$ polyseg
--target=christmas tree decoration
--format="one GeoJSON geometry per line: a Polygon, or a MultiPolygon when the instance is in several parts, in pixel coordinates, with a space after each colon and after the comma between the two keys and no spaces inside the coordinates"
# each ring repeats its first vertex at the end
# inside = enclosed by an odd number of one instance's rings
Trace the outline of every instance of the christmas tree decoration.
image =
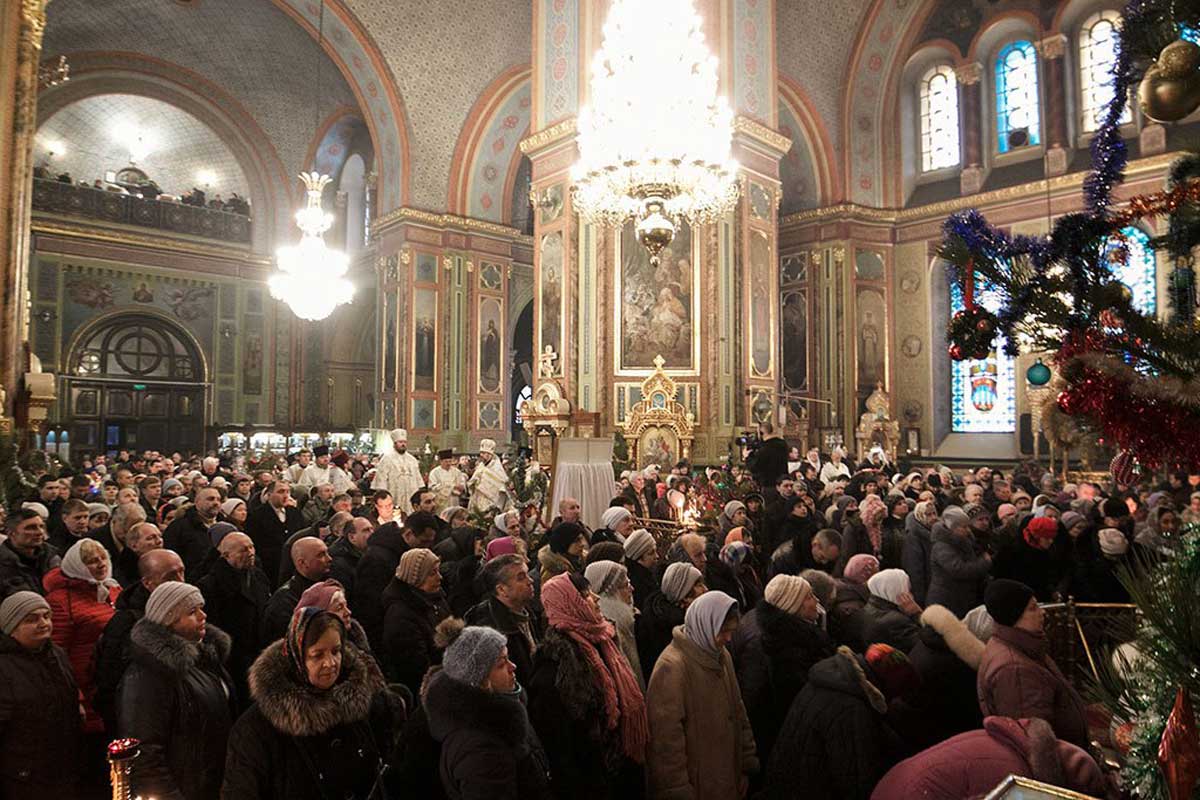
{"type": "Polygon", "coordinates": [[[1026,371],[1026,378],[1028,383],[1034,386],[1044,386],[1052,379],[1052,371],[1043,362],[1039,357],[1034,364],[1026,371]]]}
{"type": "Polygon", "coordinates": [[[1140,476],[1140,468],[1135,458],[1127,451],[1121,450],[1112,460],[1110,464],[1110,471],[1115,482],[1120,485],[1129,486],[1135,484],[1140,476]]]}
{"type": "Polygon", "coordinates": [[[1146,71],[1138,88],[1139,105],[1144,115],[1157,122],[1174,122],[1185,118],[1200,106],[1200,47],[1190,41],[1179,39],[1164,48],[1155,62],[1146,71]]]}
{"type": "Polygon", "coordinates": [[[1166,779],[1170,800],[1190,800],[1200,774],[1200,738],[1191,701],[1187,690],[1181,686],[1177,691],[1174,705],[1167,720],[1158,751],[1158,762],[1166,779]]]}

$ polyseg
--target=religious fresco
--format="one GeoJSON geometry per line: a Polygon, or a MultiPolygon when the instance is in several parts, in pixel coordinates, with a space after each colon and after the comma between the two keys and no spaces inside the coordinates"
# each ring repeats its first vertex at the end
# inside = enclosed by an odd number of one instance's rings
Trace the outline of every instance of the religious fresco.
{"type": "Polygon", "coordinates": [[[808,389],[808,365],[807,332],[808,312],[806,290],[800,289],[786,292],[783,297],[781,321],[782,343],[782,372],[785,386],[788,391],[803,391],[808,389]]]}
{"type": "Polygon", "coordinates": [[[556,372],[561,372],[562,334],[563,272],[563,236],[560,230],[543,235],[541,243],[540,265],[541,301],[541,352],[545,353],[548,347],[561,357],[555,361],[556,372]]]}
{"type": "Polygon", "coordinates": [[[243,318],[244,328],[242,363],[243,390],[246,395],[260,395],[262,391],[263,377],[263,317],[256,315],[248,315],[243,318]]]}
{"type": "Polygon", "coordinates": [[[414,391],[435,391],[438,300],[437,291],[430,289],[416,288],[413,297],[413,387],[414,391]]]}
{"type": "Polygon", "coordinates": [[[395,391],[396,383],[396,324],[395,315],[396,301],[394,293],[385,291],[382,298],[383,336],[384,347],[383,358],[383,382],[385,391],[395,391]]]}
{"type": "Polygon", "coordinates": [[[622,299],[616,310],[619,334],[618,371],[653,370],[655,356],[662,355],[665,371],[693,371],[697,368],[698,300],[695,289],[699,281],[699,265],[694,251],[692,229],[685,223],[681,223],[671,244],[662,251],[658,268],[651,266],[648,252],[637,241],[633,222],[623,227],[619,246],[616,295],[622,299]]]}
{"type": "Polygon", "coordinates": [[[768,236],[760,231],[754,231],[750,238],[749,270],[750,274],[750,321],[751,367],[755,376],[770,377],[772,360],[772,312],[771,273],[774,263],[768,236]]]}
{"type": "Polygon", "coordinates": [[[875,289],[859,289],[856,298],[856,316],[857,377],[860,394],[864,396],[874,390],[876,382],[887,383],[886,372],[886,308],[883,292],[875,289]]]}
{"type": "Polygon", "coordinates": [[[652,464],[675,464],[679,458],[679,446],[678,437],[673,429],[666,427],[652,427],[643,432],[638,443],[638,467],[642,469],[652,464]]]}
{"type": "Polygon", "coordinates": [[[481,392],[490,393],[499,392],[502,384],[501,357],[501,350],[503,323],[503,311],[501,302],[498,298],[484,297],[480,300],[479,313],[479,348],[478,352],[479,374],[479,387],[481,392]]]}

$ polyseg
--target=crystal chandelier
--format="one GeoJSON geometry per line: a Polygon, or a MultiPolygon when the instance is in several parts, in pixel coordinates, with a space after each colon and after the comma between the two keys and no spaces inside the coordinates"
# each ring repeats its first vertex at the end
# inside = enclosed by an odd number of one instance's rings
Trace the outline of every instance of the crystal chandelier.
{"type": "Polygon", "coordinates": [[[718,61],[707,48],[692,0],[614,0],[604,27],[603,43],[592,64],[590,106],[580,110],[577,127],[580,158],[572,169],[574,204],[585,221],[615,226],[637,219],[637,236],[656,265],[661,250],[672,241],[678,221],[699,224],[716,221],[729,213],[738,201],[737,166],[730,153],[733,117],[726,100],[718,95],[718,61]]]}
{"type": "Polygon", "coordinates": [[[344,277],[348,269],[349,261],[347,254],[329,248],[322,237],[333,223],[333,216],[325,212],[321,205],[322,192],[332,178],[315,172],[299,174],[307,189],[307,202],[305,207],[296,213],[297,225],[303,233],[299,243],[279,248],[277,252],[278,271],[269,278],[268,284],[272,296],[286,303],[298,317],[308,320],[322,320],[329,316],[337,306],[352,301],[354,286],[344,277]]]}

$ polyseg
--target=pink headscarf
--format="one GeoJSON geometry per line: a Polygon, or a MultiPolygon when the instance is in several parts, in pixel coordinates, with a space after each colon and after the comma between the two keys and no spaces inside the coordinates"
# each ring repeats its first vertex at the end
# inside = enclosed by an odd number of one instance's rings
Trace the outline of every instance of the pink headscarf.
{"type": "Polygon", "coordinates": [[[882,523],[888,512],[885,503],[875,493],[866,496],[860,504],[860,517],[868,533],[874,553],[879,553],[881,549],[882,531],[882,523]]]}
{"type": "Polygon", "coordinates": [[[489,561],[499,556],[509,554],[513,554],[517,553],[516,545],[512,537],[508,536],[503,536],[493,540],[487,545],[486,552],[486,560],[489,561]]]}
{"type": "Polygon", "coordinates": [[[855,584],[865,585],[870,578],[879,571],[880,565],[878,559],[873,555],[861,553],[849,559],[843,571],[843,577],[848,581],[855,584]]]}

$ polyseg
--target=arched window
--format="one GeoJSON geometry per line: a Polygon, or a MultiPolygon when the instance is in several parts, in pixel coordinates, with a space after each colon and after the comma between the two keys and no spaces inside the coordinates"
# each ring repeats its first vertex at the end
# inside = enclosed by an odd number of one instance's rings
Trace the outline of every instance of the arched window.
{"type": "MultiPolygon", "coordinates": [[[[953,432],[976,433],[1009,433],[1015,431],[1016,415],[1015,367],[1013,359],[1005,355],[1001,348],[1002,338],[998,335],[986,359],[980,360],[951,361],[951,428],[953,432]]],[[[976,303],[993,311],[999,310],[999,298],[984,284],[976,288],[976,303]]],[[[950,308],[953,313],[964,308],[963,294],[957,283],[952,283],[950,291],[950,308]]]]}
{"type": "Polygon", "coordinates": [[[132,315],[120,317],[98,328],[76,350],[71,366],[72,374],[84,378],[112,378],[139,381],[202,382],[205,378],[201,359],[191,346],[169,325],[147,317],[132,315]]]}
{"type": "Polygon", "coordinates": [[[957,82],[955,72],[948,64],[931,68],[921,79],[919,91],[921,167],[923,172],[957,166],[960,160],[959,120],[957,82]]]}
{"type": "MultiPolygon", "coordinates": [[[[1089,17],[1083,24],[1079,39],[1080,83],[1082,123],[1084,132],[1092,132],[1099,128],[1107,108],[1114,96],[1114,78],[1112,72],[1116,59],[1116,48],[1121,17],[1116,11],[1106,10],[1089,17]]],[[[1132,116],[1127,102],[1121,118],[1121,124],[1129,122],[1132,116]]]]}
{"type": "Polygon", "coordinates": [[[514,411],[514,417],[515,421],[518,426],[522,425],[523,420],[520,408],[524,402],[532,400],[532,387],[526,384],[520,390],[516,399],[514,411]]]}
{"type": "Polygon", "coordinates": [[[1020,147],[1038,145],[1040,141],[1040,119],[1037,56],[1035,49],[1031,41],[1014,41],[1003,48],[997,57],[995,72],[998,152],[1003,153],[1020,147]]]}
{"type": "Polygon", "coordinates": [[[1113,264],[1113,276],[1131,290],[1133,307],[1145,315],[1155,315],[1157,308],[1157,268],[1155,252],[1150,247],[1150,236],[1135,226],[1127,226],[1121,232],[1123,239],[1114,237],[1105,245],[1107,253],[1123,245],[1127,250],[1127,257],[1124,264],[1113,264]]]}

